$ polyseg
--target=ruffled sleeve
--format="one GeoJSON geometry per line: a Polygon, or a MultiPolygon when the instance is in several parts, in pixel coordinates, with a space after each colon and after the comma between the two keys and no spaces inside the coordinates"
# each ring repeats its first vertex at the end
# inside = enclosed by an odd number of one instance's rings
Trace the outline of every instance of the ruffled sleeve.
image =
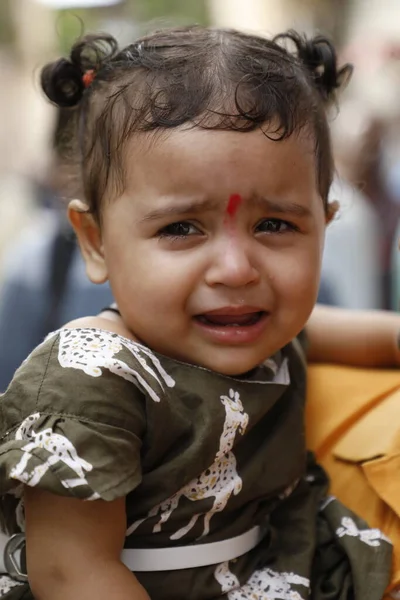
{"type": "Polygon", "coordinates": [[[98,499],[111,500],[126,495],[141,483],[141,442],[146,425],[146,397],[161,394],[159,379],[155,378],[155,387],[149,386],[147,373],[155,370],[146,363],[150,361],[136,352],[137,346],[115,334],[98,330],[85,329],[75,330],[64,329],[53,335],[37,348],[19,369],[5,394],[0,399],[0,493],[14,493],[21,484],[41,487],[53,493],[88,500],[98,499]]]}

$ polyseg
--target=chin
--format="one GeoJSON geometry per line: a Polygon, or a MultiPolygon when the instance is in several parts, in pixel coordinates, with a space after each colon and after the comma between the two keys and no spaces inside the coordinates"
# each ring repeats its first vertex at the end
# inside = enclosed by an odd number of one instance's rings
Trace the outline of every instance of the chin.
{"type": "Polygon", "coordinates": [[[208,359],[206,364],[203,363],[203,366],[222,375],[233,377],[240,377],[252,370],[261,364],[265,358],[259,360],[257,359],[252,360],[248,357],[241,359],[234,357],[229,361],[226,356],[220,360],[216,359],[213,361],[208,359]]]}

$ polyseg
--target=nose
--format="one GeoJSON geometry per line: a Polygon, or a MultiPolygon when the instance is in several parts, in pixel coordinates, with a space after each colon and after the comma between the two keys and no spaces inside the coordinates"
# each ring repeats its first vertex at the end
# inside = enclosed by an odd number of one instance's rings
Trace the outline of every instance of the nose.
{"type": "Polygon", "coordinates": [[[221,285],[232,288],[238,288],[247,286],[258,282],[260,278],[260,274],[251,257],[249,248],[246,248],[246,244],[240,242],[240,240],[227,240],[226,244],[215,247],[211,263],[206,273],[206,283],[210,286],[214,286],[221,285]]]}

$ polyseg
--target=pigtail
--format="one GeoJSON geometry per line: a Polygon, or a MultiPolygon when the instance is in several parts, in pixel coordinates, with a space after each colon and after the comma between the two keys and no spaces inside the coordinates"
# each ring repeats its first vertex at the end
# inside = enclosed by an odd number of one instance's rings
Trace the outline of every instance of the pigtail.
{"type": "Polygon", "coordinates": [[[62,58],[45,66],[41,72],[41,85],[45,94],[52,102],[60,107],[72,107],[77,105],[81,100],[86,88],[90,86],[100,68],[118,52],[118,44],[111,35],[89,35],[77,41],[72,48],[69,59],[62,58]]]}
{"type": "Polygon", "coordinates": [[[335,99],[335,92],[340,88],[347,84],[351,76],[353,69],[352,65],[346,64],[339,68],[337,62],[337,55],[334,47],[330,40],[323,36],[317,36],[311,39],[305,37],[292,30],[286,33],[277,35],[274,39],[275,43],[288,42],[293,44],[298,58],[305,67],[311,76],[316,87],[325,102],[328,102],[335,99]]]}

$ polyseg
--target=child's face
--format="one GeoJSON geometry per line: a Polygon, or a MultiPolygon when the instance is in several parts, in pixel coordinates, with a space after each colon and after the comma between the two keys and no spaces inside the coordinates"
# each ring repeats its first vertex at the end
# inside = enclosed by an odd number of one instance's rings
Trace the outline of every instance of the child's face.
{"type": "Polygon", "coordinates": [[[323,203],[317,188],[313,141],[307,136],[292,136],[284,141],[271,141],[258,130],[250,133],[193,130],[176,131],[151,139],[134,137],[126,152],[127,181],[123,195],[116,199],[104,202],[102,235],[104,266],[125,323],[139,340],[154,350],[174,358],[203,366],[228,375],[241,374],[253,368],[290,341],[304,326],[316,301],[325,228],[323,203]]]}

